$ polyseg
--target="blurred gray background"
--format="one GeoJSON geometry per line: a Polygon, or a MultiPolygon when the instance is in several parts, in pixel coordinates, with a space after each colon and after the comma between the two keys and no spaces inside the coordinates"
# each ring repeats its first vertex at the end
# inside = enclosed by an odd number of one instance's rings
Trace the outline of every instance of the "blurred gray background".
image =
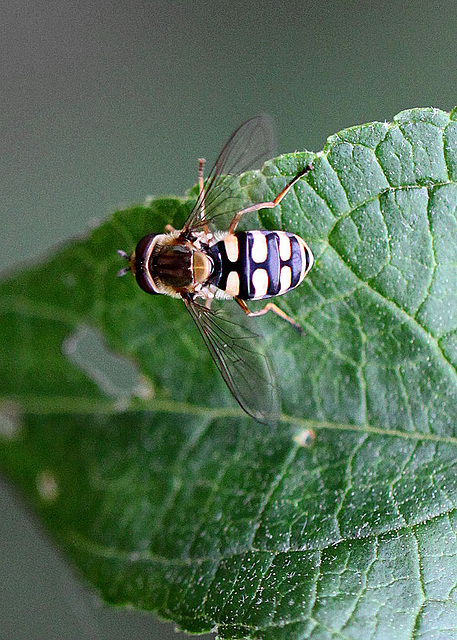
{"type": "MultiPolygon", "coordinates": [[[[87,230],[94,220],[102,220],[118,207],[144,200],[146,195],[182,194],[196,182],[196,162],[199,155],[213,161],[231,131],[247,118],[260,112],[270,113],[276,121],[279,153],[299,149],[321,150],[327,136],[345,127],[374,120],[390,120],[401,109],[430,105],[449,110],[457,104],[457,6],[455,0],[403,2],[331,2],[310,0],[306,2],[190,2],[122,0],[31,0],[0,3],[0,192],[0,274],[5,274],[25,260],[43,257],[55,244],[87,230]]],[[[75,638],[105,640],[176,638],[172,625],[159,623],[152,615],[104,609],[76,578],[13,490],[4,481],[0,486],[0,639],[63,640],[75,638]]]]}

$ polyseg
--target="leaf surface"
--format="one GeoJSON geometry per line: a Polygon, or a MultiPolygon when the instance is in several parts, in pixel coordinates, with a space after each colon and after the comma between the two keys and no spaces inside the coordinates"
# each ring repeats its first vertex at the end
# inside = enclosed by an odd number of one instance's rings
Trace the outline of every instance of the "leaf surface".
{"type": "MultiPolygon", "coordinates": [[[[139,238],[170,223],[179,228],[190,211],[192,200],[161,199],[117,213],[89,236],[50,255],[46,262],[11,276],[0,284],[0,467],[22,491],[84,576],[110,604],[152,610],[193,633],[217,629],[220,638],[305,639],[456,638],[457,503],[457,114],[431,109],[416,109],[400,113],[391,124],[371,123],[332,135],[323,151],[313,159],[314,169],[275,210],[261,212],[260,226],[297,232],[311,247],[317,262],[304,283],[277,303],[305,329],[304,337],[273,316],[252,320],[262,331],[282,389],[282,417],[277,427],[256,424],[235,406],[182,303],[168,298],[146,296],[130,278],[115,278],[120,266],[116,248],[132,251],[139,238]]],[[[274,196],[312,157],[308,153],[285,154],[240,178],[240,187],[253,200],[274,196]]]]}

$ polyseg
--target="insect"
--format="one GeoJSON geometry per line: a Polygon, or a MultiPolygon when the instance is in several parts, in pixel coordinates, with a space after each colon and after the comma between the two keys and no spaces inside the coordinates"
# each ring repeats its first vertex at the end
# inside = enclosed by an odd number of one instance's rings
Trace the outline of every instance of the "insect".
{"type": "Polygon", "coordinates": [[[297,235],[284,231],[236,231],[239,221],[245,214],[277,206],[292,188],[312,167],[309,163],[272,200],[239,207],[238,175],[269,157],[271,134],[269,117],[257,116],[245,122],[231,136],[218,157],[208,177],[204,179],[204,160],[199,158],[198,175],[199,192],[196,203],[182,229],[177,230],[167,224],[164,233],[151,233],[141,238],[131,256],[119,249],[118,254],[128,260],[130,264],[118,272],[119,277],[131,270],[139,286],[150,295],[163,294],[183,300],[227,386],[243,410],[259,422],[275,422],[279,412],[279,398],[272,370],[268,361],[245,322],[239,322],[210,307],[214,299],[230,299],[235,301],[248,317],[259,316],[271,311],[301,330],[300,326],[271,301],[259,311],[249,311],[246,301],[266,299],[286,293],[300,284],[313,265],[313,255],[306,243],[297,235]],[[228,215],[230,221],[225,231],[217,229],[228,215]]]}

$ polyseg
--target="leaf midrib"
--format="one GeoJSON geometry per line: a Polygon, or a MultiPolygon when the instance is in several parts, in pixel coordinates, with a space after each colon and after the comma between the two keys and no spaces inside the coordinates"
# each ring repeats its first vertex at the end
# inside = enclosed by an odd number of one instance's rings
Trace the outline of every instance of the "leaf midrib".
{"type": "MultiPolygon", "coordinates": [[[[113,416],[133,414],[142,411],[199,416],[204,416],[211,420],[227,418],[247,419],[244,412],[236,407],[224,407],[216,408],[208,406],[162,399],[156,399],[152,401],[144,401],[137,399],[126,409],[119,410],[118,405],[119,400],[106,400],[60,396],[45,397],[35,396],[9,396],[0,397],[0,413],[3,408],[14,407],[18,409],[19,413],[36,416],[41,415],[109,415],[113,416]]],[[[282,413],[278,422],[296,426],[298,432],[302,430],[320,430],[343,431],[403,438],[408,441],[423,441],[453,444],[457,446],[457,436],[448,436],[428,433],[412,432],[407,432],[400,429],[386,429],[368,424],[353,424],[314,420],[282,413]]]]}

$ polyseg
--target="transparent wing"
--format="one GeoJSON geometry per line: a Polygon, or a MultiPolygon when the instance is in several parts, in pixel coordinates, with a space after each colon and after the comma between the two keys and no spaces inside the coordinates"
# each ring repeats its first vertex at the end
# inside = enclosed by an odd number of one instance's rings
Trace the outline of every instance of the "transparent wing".
{"type": "Polygon", "coordinates": [[[229,319],[219,312],[213,312],[190,297],[183,298],[189,312],[196,324],[223,378],[234,397],[243,410],[257,421],[268,424],[273,424],[277,422],[280,413],[279,396],[272,370],[266,355],[262,353],[258,344],[256,335],[246,327],[229,319]]]}
{"type": "Polygon", "coordinates": [[[218,216],[229,213],[234,214],[242,208],[237,181],[239,174],[250,169],[258,167],[267,159],[272,157],[274,147],[273,124],[272,119],[264,114],[252,118],[240,126],[232,135],[222,150],[204,184],[204,192],[200,194],[194,207],[182,230],[182,235],[186,235],[191,230],[200,230],[204,224],[211,224],[218,216]]]}

